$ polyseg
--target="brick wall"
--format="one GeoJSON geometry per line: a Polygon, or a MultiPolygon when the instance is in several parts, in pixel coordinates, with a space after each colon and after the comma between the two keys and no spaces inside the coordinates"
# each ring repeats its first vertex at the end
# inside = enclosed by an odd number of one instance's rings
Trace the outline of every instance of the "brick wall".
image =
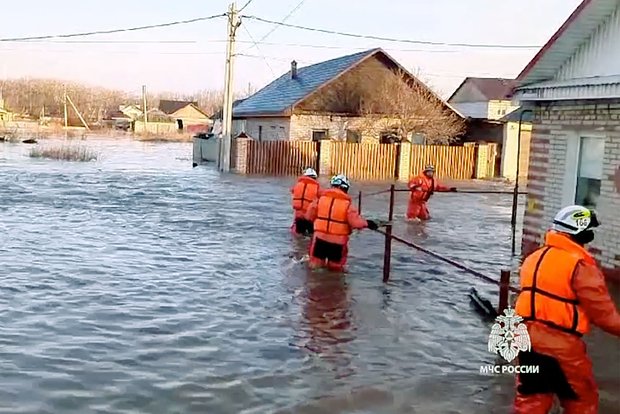
{"type": "Polygon", "coordinates": [[[251,118],[235,120],[233,122],[233,137],[244,131],[249,136],[257,140],[258,140],[260,135],[260,141],[267,141],[288,140],[291,125],[290,118],[286,117],[273,118],[262,117],[258,118],[251,118]],[[262,134],[260,132],[262,128],[262,134]]]}
{"type": "Polygon", "coordinates": [[[524,234],[522,244],[523,253],[527,254],[538,246],[546,229],[550,226],[553,217],[558,210],[575,200],[570,198],[574,186],[572,170],[576,168],[578,142],[581,136],[603,136],[605,140],[605,154],[603,162],[603,177],[601,185],[601,195],[598,201],[597,211],[601,218],[602,224],[591,250],[609,274],[618,274],[620,266],[620,194],[615,186],[614,177],[620,166],[620,100],[602,100],[600,101],[571,101],[540,104],[536,107],[534,127],[532,136],[528,182],[528,201],[524,221],[524,234]]]}
{"type": "MultiPolygon", "coordinates": [[[[347,137],[347,129],[356,130],[360,130],[369,129],[362,126],[362,119],[358,117],[348,117],[321,115],[293,115],[291,118],[290,140],[312,140],[312,130],[326,129],[331,140],[345,141],[347,137]]],[[[369,134],[362,134],[361,138],[361,142],[378,142],[378,136],[374,136],[369,134]]]]}

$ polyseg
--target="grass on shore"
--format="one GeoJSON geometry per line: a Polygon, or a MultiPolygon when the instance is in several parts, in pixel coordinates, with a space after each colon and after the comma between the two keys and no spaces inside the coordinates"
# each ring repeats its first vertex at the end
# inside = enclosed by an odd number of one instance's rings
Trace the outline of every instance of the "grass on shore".
{"type": "Polygon", "coordinates": [[[84,146],[78,145],[68,145],[62,144],[60,145],[44,148],[32,148],[29,155],[33,158],[44,158],[65,161],[74,161],[85,162],[96,161],[98,158],[98,153],[84,146]]]}

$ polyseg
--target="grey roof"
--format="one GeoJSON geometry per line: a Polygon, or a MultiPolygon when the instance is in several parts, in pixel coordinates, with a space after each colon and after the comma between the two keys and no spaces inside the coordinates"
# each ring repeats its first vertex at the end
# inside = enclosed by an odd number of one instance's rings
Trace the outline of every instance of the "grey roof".
{"type": "Polygon", "coordinates": [[[361,52],[337,58],[297,69],[297,78],[292,79],[290,71],[283,75],[237,105],[233,110],[233,116],[238,117],[260,114],[264,115],[271,114],[280,114],[291,108],[294,104],[316,90],[327,82],[333,79],[374,53],[381,51],[379,47],[361,52]]]}

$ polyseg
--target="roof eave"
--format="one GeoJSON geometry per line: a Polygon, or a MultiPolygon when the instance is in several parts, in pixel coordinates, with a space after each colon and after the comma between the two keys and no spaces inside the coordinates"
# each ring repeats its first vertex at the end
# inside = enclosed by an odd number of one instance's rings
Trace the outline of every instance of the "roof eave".
{"type": "Polygon", "coordinates": [[[537,53],[516,78],[517,82],[524,85],[527,81],[527,77],[539,62],[540,60],[549,50],[562,35],[591,3],[594,0],[584,0],[573,12],[563,24],[537,53]]]}

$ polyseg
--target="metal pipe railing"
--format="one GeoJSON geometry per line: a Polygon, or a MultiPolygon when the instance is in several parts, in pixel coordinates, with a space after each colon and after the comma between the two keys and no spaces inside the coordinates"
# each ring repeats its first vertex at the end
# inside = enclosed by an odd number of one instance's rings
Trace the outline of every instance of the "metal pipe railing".
{"type": "MultiPolygon", "coordinates": [[[[394,183],[389,188],[390,197],[388,213],[388,222],[385,231],[378,229],[375,231],[385,236],[383,274],[383,283],[389,282],[391,266],[392,240],[393,240],[422,252],[451,265],[467,273],[485,281],[499,286],[499,313],[501,314],[508,305],[509,292],[519,293],[520,289],[510,286],[510,270],[501,270],[500,276],[499,280],[493,278],[446,257],[425,248],[417,244],[392,234],[393,226],[392,224],[394,212],[395,193],[399,191],[409,191],[405,190],[396,189],[394,183]]],[[[362,206],[362,192],[360,191],[358,197],[358,206],[360,213],[362,206]]],[[[378,193],[372,193],[370,195],[380,194],[378,193]]]]}

